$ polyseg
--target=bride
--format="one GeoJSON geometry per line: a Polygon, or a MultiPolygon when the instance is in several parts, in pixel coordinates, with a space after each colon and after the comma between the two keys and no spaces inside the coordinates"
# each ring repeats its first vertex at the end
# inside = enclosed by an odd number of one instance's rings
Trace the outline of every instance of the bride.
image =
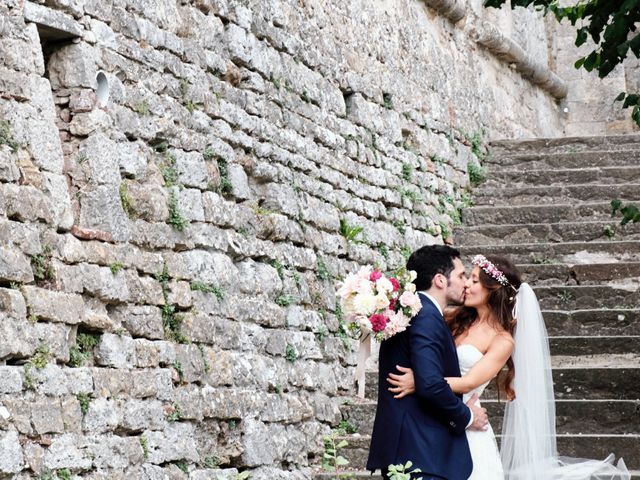
{"type": "MultiPolygon", "coordinates": [[[[613,454],[603,461],[558,457],[556,447],[555,408],[549,349],[546,330],[535,294],[528,284],[522,283],[520,274],[511,261],[501,257],[485,257],[478,254],[473,260],[473,269],[466,283],[464,304],[447,315],[447,321],[455,339],[462,377],[445,378],[453,391],[464,396],[465,403],[474,393],[480,396],[490,381],[498,376],[498,392],[503,391],[507,399],[503,424],[501,447],[499,452],[494,433],[490,426],[484,431],[466,431],[474,468],[469,480],[628,480],[630,475],[621,458],[616,467],[613,454]]],[[[386,380],[393,386],[389,389],[399,398],[414,392],[413,371],[398,365],[401,374],[391,374],[386,380]]]]}

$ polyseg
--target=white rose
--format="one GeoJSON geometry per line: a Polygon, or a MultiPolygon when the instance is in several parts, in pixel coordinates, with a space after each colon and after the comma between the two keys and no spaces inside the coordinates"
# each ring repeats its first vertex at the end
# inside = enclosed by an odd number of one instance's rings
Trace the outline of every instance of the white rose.
{"type": "Polygon", "coordinates": [[[386,277],[382,277],[376,281],[376,288],[378,292],[387,293],[392,292],[393,290],[393,284],[386,277]]]}
{"type": "Polygon", "coordinates": [[[376,305],[375,303],[376,310],[380,310],[387,309],[389,306],[389,300],[386,294],[382,293],[380,293],[375,297],[376,301],[376,305]]]}
{"type": "Polygon", "coordinates": [[[376,305],[376,297],[371,294],[358,294],[354,299],[353,303],[355,311],[361,314],[369,316],[375,311],[376,305]]]}

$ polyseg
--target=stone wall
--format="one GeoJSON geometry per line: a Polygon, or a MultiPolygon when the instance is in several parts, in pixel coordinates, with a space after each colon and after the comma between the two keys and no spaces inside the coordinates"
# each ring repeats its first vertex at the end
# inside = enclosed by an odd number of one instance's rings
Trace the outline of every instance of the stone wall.
{"type": "Polygon", "coordinates": [[[398,266],[415,247],[444,240],[467,200],[468,166],[478,164],[483,129],[488,136],[555,135],[560,125],[555,100],[472,40],[466,31],[416,0],[327,2],[318,0],[229,1],[225,0],[48,0],[37,3],[9,0],[0,5],[0,463],[1,478],[90,478],[94,479],[243,478],[237,472],[248,471],[253,479],[309,478],[323,451],[322,438],[339,420],[342,395],[353,393],[354,347],[335,308],[334,279],[363,263],[398,266]]]}

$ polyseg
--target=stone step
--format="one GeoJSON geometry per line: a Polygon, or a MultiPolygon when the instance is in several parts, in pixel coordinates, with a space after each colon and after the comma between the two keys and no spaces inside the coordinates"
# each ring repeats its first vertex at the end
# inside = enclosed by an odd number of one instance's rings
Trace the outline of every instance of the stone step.
{"type": "Polygon", "coordinates": [[[557,222],[604,221],[611,219],[611,207],[609,203],[595,202],[593,203],[584,203],[578,206],[570,204],[538,205],[492,206],[485,206],[473,207],[463,210],[462,219],[465,226],[546,223],[557,222]]]}
{"type": "MultiPolygon", "coordinates": [[[[605,459],[610,453],[614,453],[617,458],[623,457],[628,468],[633,469],[638,467],[640,463],[640,435],[609,435],[600,434],[596,435],[557,435],[558,451],[560,455],[572,457],[594,459],[605,459]]],[[[342,453],[349,462],[349,467],[364,469],[368,456],[370,440],[370,435],[354,435],[343,438],[349,443],[342,453]]],[[[501,436],[497,435],[498,443],[501,436]]]]}
{"type": "Polygon", "coordinates": [[[635,335],[633,336],[557,336],[549,337],[549,343],[551,354],[561,356],[586,356],[596,353],[600,355],[610,354],[614,355],[625,354],[632,354],[640,352],[640,336],[635,335]]]}
{"type": "MultiPolygon", "coordinates": [[[[379,471],[372,475],[369,471],[363,470],[348,470],[343,472],[344,474],[343,479],[357,479],[380,480],[384,479],[379,475],[379,471]]],[[[336,480],[336,473],[322,472],[314,475],[314,480],[336,480]]],[[[640,480],[640,471],[630,471],[630,480],[640,480]]],[[[601,479],[604,480],[610,480],[608,479],[601,479]]]]}
{"type": "Polygon", "coordinates": [[[640,297],[637,284],[615,286],[611,285],[563,286],[547,286],[533,287],[538,298],[542,310],[553,310],[558,309],[563,311],[591,309],[640,309],[640,297]]]}
{"type": "Polygon", "coordinates": [[[551,169],[620,166],[631,166],[640,164],[640,144],[635,144],[633,148],[610,150],[573,151],[550,153],[530,152],[518,153],[507,153],[500,155],[492,149],[483,164],[491,169],[507,168],[512,169],[512,167],[535,169],[542,169],[547,168],[551,169]]]}
{"type": "Polygon", "coordinates": [[[598,184],[551,186],[532,186],[512,187],[508,186],[479,188],[474,190],[472,198],[475,206],[490,206],[513,205],[569,203],[579,206],[581,202],[592,202],[596,201],[609,202],[616,198],[627,202],[638,203],[640,199],[640,183],[630,183],[619,185],[602,185],[598,184]]]}
{"type": "Polygon", "coordinates": [[[626,263],[605,263],[568,265],[570,264],[516,264],[523,276],[523,280],[533,285],[539,286],[550,285],[598,285],[606,282],[621,281],[628,279],[640,280],[640,262],[630,262],[626,263]]]}
{"type": "Polygon", "coordinates": [[[534,153],[541,154],[571,153],[597,151],[636,150],[640,149],[640,135],[634,134],[624,135],[594,136],[584,137],[564,137],[544,139],[518,140],[497,140],[490,143],[491,157],[502,158],[517,155],[525,155],[534,153]]]}
{"type": "Polygon", "coordinates": [[[614,309],[608,310],[594,309],[572,311],[550,310],[542,312],[549,336],[569,335],[576,336],[633,336],[640,335],[640,309],[614,309]]]}
{"type": "Polygon", "coordinates": [[[623,261],[632,262],[640,261],[640,241],[621,241],[609,240],[607,241],[550,243],[549,242],[539,243],[505,244],[489,245],[485,244],[456,246],[463,256],[471,258],[478,253],[486,255],[505,255],[518,264],[545,264],[549,263],[588,264],[610,263],[623,261]]]}
{"type": "Polygon", "coordinates": [[[494,169],[489,171],[483,187],[495,187],[538,186],[553,186],[583,184],[605,184],[614,185],[640,183],[640,166],[614,166],[612,167],[570,168],[560,169],[531,169],[524,167],[517,169],[494,169]]]}
{"type": "MultiPolygon", "coordinates": [[[[639,398],[637,385],[640,380],[640,363],[637,356],[631,355],[625,356],[603,355],[588,358],[576,357],[554,357],[553,374],[555,395],[557,399],[594,399],[635,400],[639,398]],[[619,367],[613,366],[623,362],[627,364],[619,367]],[[562,366],[555,365],[561,362],[562,366]]],[[[377,399],[377,379],[378,372],[366,372],[365,398],[372,399],[377,399]]],[[[487,399],[497,399],[498,395],[493,382],[487,388],[483,396],[487,399]]]]}
{"type": "Polygon", "coordinates": [[[609,239],[623,239],[627,241],[640,240],[640,223],[630,223],[624,226],[619,225],[619,220],[582,221],[565,222],[559,223],[554,219],[553,223],[508,224],[498,225],[494,224],[458,227],[454,230],[454,237],[456,245],[500,245],[522,243],[577,242],[583,242],[596,241],[605,242],[609,239]]]}
{"type": "MultiPolygon", "coordinates": [[[[556,420],[557,432],[563,434],[635,434],[640,432],[640,400],[556,400],[556,420]]],[[[360,435],[370,435],[372,431],[376,408],[376,400],[355,401],[342,409],[343,419],[349,421],[360,435]]],[[[505,403],[497,400],[483,400],[482,405],[487,411],[492,427],[497,434],[501,433],[505,403]]]]}

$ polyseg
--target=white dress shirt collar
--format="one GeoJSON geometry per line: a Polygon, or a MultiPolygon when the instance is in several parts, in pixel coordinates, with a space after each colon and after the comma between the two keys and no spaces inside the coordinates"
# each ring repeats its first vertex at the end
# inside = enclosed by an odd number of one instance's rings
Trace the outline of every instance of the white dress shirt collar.
{"type": "Polygon", "coordinates": [[[444,316],[443,313],[443,311],[441,307],[434,297],[433,297],[424,291],[419,291],[418,293],[423,295],[429,299],[436,307],[442,316],[444,316]]]}

